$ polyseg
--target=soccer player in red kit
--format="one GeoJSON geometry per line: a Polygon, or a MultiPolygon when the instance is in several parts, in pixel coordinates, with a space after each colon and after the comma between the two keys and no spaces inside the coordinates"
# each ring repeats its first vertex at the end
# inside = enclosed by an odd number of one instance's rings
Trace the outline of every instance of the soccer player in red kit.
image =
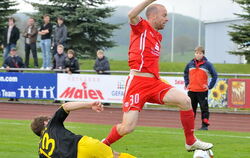
{"type": "Polygon", "coordinates": [[[191,104],[190,98],[185,94],[176,88],[161,80],[159,76],[159,61],[162,36],[158,31],[164,29],[165,25],[168,21],[166,8],[160,4],[150,4],[156,0],[145,0],[129,12],[128,17],[130,22],[131,30],[130,38],[129,57],[130,74],[127,80],[123,102],[123,118],[122,123],[115,125],[107,137],[103,141],[104,144],[110,145],[121,138],[125,135],[132,132],[136,127],[139,115],[139,112],[143,107],[146,102],[161,104],[166,104],[177,105],[180,109],[180,117],[186,140],[185,148],[189,151],[193,151],[197,149],[204,150],[208,150],[214,146],[210,143],[203,142],[194,137],[194,115],[191,104]],[[146,12],[147,21],[144,19],[137,15],[147,7],[146,12]]]}

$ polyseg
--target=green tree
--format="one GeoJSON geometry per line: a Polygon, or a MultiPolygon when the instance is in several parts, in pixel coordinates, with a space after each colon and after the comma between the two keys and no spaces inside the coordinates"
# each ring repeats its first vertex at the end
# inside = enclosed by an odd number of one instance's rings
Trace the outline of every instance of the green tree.
{"type": "Polygon", "coordinates": [[[0,1],[0,33],[1,31],[0,36],[0,44],[2,44],[3,40],[3,36],[2,32],[3,32],[6,26],[9,15],[10,16],[17,12],[17,9],[13,9],[15,8],[13,7],[17,5],[17,2],[14,0],[3,0],[5,1],[0,1]]]}
{"type": "MultiPolygon", "coordinates": [[[[93,58],[96,57],[96,51],[99,49],[105,49],[110,48],[115,46],[115,42],[110,39],[113,36],[112,31],[119,28],[119,24],[112,24],[105,22],[105,19],[111,16],[115,9],[110,7],[102,7],[106,2],[108,0],[48,0],[47,3],[37,3],[25,1],[33,5],[33,7],[39,12],[33,16],[38,20],[41,25],[42,20],[41,16],[48,13],[51,17],[51,21],[55,22],[57,17],[60,16],[65,19],[65,23],[68,28],[68,34],[69,40],[68,38],[67,44],[68,48],[74,49],[80,57],[89,57],[93,58]]],[[[46,2],[45,0],[41,2],[46,2]]]]}
{"type": "Polygon", "coordinates": [[[231,35],[231,40],[239,46],[239,48],[235,51],[231,51],[228,53],[239,55],[245,55],[248,64],[249,62],[250,64],[250,51],[249,47],[250,37],[250,0],[233,0],[237,3],[243,8],[244,12],[244,14],[234,14],[236,15],[243,19],[244,19],[245,22],[243,24],[239,25],[235,24],[230,26],[233,30],[232,32],[229,32],[230,37],[231,35]]]}

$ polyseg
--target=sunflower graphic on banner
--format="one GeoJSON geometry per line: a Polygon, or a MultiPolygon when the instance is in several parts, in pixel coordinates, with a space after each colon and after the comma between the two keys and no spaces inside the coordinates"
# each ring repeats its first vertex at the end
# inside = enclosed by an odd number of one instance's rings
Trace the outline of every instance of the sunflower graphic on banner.
{"type": "Polygon", "coordinates": [[[227,93],[228,87],[228,79],[220,79],[222,78],[218,79],[216,84],[212,90],[210,91],[209,96],[209,106],[212,107],[226,107],[227,105],[227,97],[228,91],[227,93]]]}

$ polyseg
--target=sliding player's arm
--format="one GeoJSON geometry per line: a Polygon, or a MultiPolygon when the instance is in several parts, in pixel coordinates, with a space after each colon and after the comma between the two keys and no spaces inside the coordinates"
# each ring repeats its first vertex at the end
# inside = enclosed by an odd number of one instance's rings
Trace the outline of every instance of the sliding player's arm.
{"type": "Polygon", "coordinates": [[[99,112],[103,111],[103,106],[100,101],[96,101],[94,102],[68,102],[62,105],[64,110],[68,112],[81,109],[86,108],[92,108],[94,111],[99,112]]]}
{"type": "Polygon", "coordinates": [[[130,24],[136,25],[140,20],[140,17],[138,15],[149,5],[153,2],[157,0],[145,0],[142,2],[134,8],[128,13],[128,17],[130,22],[130,24]]]}

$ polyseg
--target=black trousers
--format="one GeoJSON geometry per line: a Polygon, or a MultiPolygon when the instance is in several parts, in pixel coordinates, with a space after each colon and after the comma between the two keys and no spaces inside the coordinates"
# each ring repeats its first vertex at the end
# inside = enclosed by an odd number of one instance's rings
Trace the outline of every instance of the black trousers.
{"type": "Polygon", "coordinates": [[[29,67],[29,63],[30,51],[31,51],[33,56],[34,62],[34,66],[38,67],[38,61],[37,52],[36,43],[33,43],[29,44],[25,43],[25,66],[28,67],[29,67]]]}
{"type": "MultiPolygon", "coordinates": [[[[204,119],[209,119],[209,114],[208,97],[208,91],[202,92],[195,92],[189,91],[188,94],[189,98],[190,97],[193,110],[193,111],[196,118],[196,114],[198,103],[199,103],[201,111],[201,117],[202,121],[204,119]]],[[[202,126],[207,126],[206,124],[202,122],[202,126]]]]}

